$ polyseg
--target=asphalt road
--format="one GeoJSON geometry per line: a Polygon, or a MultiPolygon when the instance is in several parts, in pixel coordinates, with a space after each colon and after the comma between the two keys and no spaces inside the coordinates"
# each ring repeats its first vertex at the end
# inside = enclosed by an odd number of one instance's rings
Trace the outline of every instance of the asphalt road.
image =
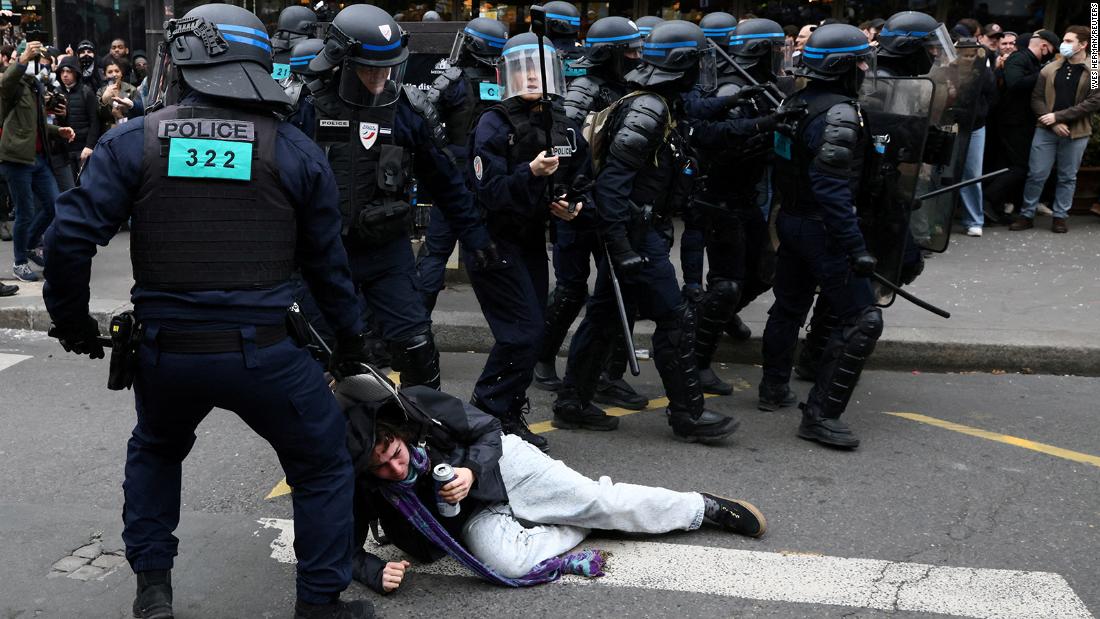
{"type": "MultiPolygon", "coordinates": [[[[719,372],[742,388],[732,396],[708,400],[714,408],[740,416],[742,428],[727,445],[712,447],[675,443],[659,410],[626,416],[614,434],[550,431],[551,453],[587,475],[688,490],[703,490],[750,499],[769,516],[769,534],[757,541],[709,529],[650,538],[591,538],[585,547],[614,546],[607,578],[508,591],[467,578],[437,574],[445,568],[414,566],[402,590],[384,599],[353,583],[344,596],[370,598],[384,616],[708,616],[826,617],[941,616],[924,610],[945,609],[964,616],[1011,616],[1012,600],[987,586],[964,605],[960,592],[977,583],[1014,579],[1009,593],[1055,597],[1032,616],[1100,615],[1100,434],[1096,427],[1096,379],[1050,376],[868,372],[846,416],[865,443],[854,453],[827,450],[795,438],[797,411],[762,413],[754,408],[759,368],[733,365],[719,372]],[[925,421],[885,413],[917,413],[925,421]],[[960,432],[968,428],[988,433],[980,437],[960,432]],[[945,428],[937,420],[967,427],[945,428]],[[881,572],[867,580],[865,568],[881,572]]],[[[107,552],[119,549],[122,467],[133,418],[131,393],[105,390],[107,363],[66,354],[42,333],[0,330],[0,617],[126,617],[133,598],[133,576],[124,564],[84,581],[51,573],[51,565],[94,540],[107,552]]],[[[263,527],[260,518],[290,519],[290,497],[265,498],[283,477],[272,450],[230,413],[208,416],[184,468],[181,550],[173,575],[178,618],[290,617],[293,600],[293,566],[271,557],[279,529],[263,527]]],[[[485,358],[479,354],[447,354],[443,360],[446,390],[466,398],[485,358]]],[[[648,396],[662,395],[656,373],[647,361],[637,383],[648,396]]],[[[532,423],[549,419],[549,397],[535,391],[532,423]]],[[[794,384],[803,395],[809,384],[794,384]]]]}

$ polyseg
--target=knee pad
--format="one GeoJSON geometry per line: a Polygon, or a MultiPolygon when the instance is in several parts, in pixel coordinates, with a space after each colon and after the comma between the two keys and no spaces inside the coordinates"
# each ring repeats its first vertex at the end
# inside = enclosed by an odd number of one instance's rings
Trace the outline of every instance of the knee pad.
{"type": "Polygon", "coordinates": [[[735,281],[727,279],[717,279],[710,283],[703,301],[704,316],[712,316],[719,313],[731,312],[736,306],[740,298],[741,292],[739,284],[735,281]]]}
{"type": "Polygon", "coordinates": [[[875,344],[881,335],[884,327],[880,307],[869,307],[856,317],[854,324],[846,330],[848,335],[845,348],[846,352],[860,358],[865,357],[873,351],[875,344]]]}
{"type": "Polygon", "coordinates": [[[439,353],[434,343],[434,339],[430,331],[392,344],[392,367],[401,373],[401,382],[403,387],[414,385],[425,385],[438,389],[440,385],[439,353]]]}

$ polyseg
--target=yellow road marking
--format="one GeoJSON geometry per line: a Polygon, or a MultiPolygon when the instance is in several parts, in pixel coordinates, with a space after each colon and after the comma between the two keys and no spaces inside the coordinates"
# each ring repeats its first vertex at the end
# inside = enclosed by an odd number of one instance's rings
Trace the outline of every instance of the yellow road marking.
{"type": "Polygon", "coordinates": [[[269,500],[273,498],[291,493],[292,489],[287,483],[285,477],[277,483],[265,498],[265,500],[269,500]]]}
{"type": "Polygon", "coordinates": [[[984,430],[931,417],[915,413],[899,412],[887,412],[886,414],[911,420],[958,432],[964,434],[1019,447],[1043,453],[1076,462],[1100,467],[1100,457],[1054,446],[1026,439],[984,430]]]}

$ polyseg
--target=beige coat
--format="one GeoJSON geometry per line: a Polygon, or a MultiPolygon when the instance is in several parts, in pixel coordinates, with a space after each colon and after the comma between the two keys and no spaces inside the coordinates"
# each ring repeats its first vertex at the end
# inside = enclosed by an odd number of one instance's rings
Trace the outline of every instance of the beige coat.
{"type": "MultiPolygon", "coordinates": [[[[1074,105],[1055,113],[1055,118],[1058,123],[1064,123],[1069,127],[1071,139],[1091,136],[1092,130],[1090,118],[1092,114],[1100,110],[1100,90],[1090,90],[1090,71],[1086,60],[1086,71],[1082,74],[1077,87],[1074,105]]],[[[1039,77],[1036,81],[1031,98],[1031,107],[1037,117],[1051,112],[1055,99],[1054,76],[1066,61],[1060,56],[1041,69],[1039,77]]],[[[1038,122],[1037,127],[1048,128],[1038,122]]]]}

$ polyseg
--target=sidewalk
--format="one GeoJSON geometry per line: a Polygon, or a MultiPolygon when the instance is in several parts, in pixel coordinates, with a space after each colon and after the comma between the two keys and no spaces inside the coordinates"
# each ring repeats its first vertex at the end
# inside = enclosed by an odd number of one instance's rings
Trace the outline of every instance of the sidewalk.
{"type": "MultiPolygon", "coordinates": [[[[1100,375],[1100,217],[1080,216],[1069,219],[1070,234],[1058,235],[1049,232],[1049,218],[1039,217],[1034,230],[1012,233],[1004,227],[988,228],[981,239],[954,234],[948,252],[929,258],[923,275],[907,290],[953,314],[946,320],[920,309],[899,298],[884,313],[886,328],[870,361],[872,367],[919,371],[995,371],[1055,374],[1100,375]]],[[[433,318],[436,340],[441,350],[487,352],[494,341],[468,284],[453,284],[441,293],[433,318]]],[[[132,279],[128,253],[129,235],[123,232],[106,248],[101,249],[94,262],[92,277],[92,312],[105,328],[111,314],[127,306],[132,279]]],[[[0,298],[0,328],[47,330],[50,322],[41,299],[41,284],[20,283],[20,292],[13,297],[0,298]]],[[[760,338],[772,299],[769,292],[744,310],[742,317],[753,330],[753,339],[741,345],[725,340],[718,354],[719,361],[760,363],[760,338]]],[[[11,282],[11,245],[0,243],[0,279],[11,282]]],[[[649,348],[652,322],[639,322],[636,340],[639,348],[649,348]]],[[[672,251],[678,267],[679,246],[672,251]]]]}

